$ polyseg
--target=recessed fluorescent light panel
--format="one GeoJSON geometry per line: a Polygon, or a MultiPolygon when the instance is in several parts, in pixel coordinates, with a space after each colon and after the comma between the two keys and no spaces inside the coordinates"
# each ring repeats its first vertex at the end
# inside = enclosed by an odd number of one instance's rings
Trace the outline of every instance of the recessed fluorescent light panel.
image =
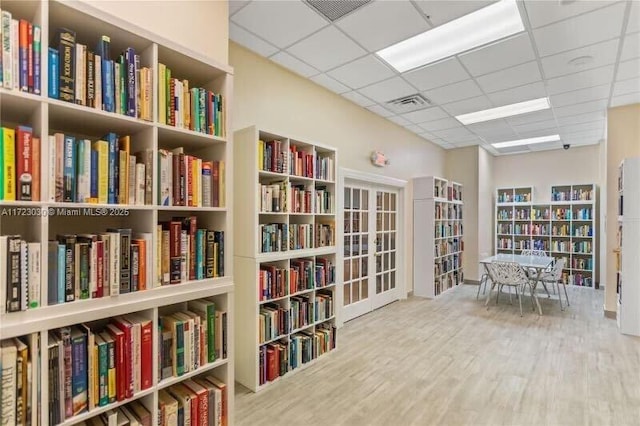
{"type": "Polygon", "coordinates": [[[551,108],[547,97],[508,105],[490,109],[459,115],[455,117],[460,122],[465,125],[493,120],[542,110],[551,108]]]}
{"type": "Polygon", "coordinates": [[[490,144],[495,148],[502,148],[518,146],[523,145],[530,145],[539,143],[559,141],[561,137],[557,134],[553,135],[539,137],[516,140],[494,143],[490,144]]]}
{"type": "Polygon", "coordinates": [[[525,29],[515,0],[502,0],[452,21],[388,47],[377,52],[378,55],[398,71],[403,72],[446,58],[518,33],[525,29]]]}

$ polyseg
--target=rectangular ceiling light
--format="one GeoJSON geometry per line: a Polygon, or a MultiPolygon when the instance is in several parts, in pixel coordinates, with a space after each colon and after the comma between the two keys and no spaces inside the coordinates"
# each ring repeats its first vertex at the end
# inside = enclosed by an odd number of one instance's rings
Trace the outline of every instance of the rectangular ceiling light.
{"type": "Polygon", "coordinates": [[[403,72],[443,59],[495,41],[523,31],[524,26],[515,0],[502,0],[452,21],[378,51],[378,55],[398,71],[403,72]]]}
{"type": "Polygon", "coordinates": [[[560,140],[560,136],[557,134],[553,135],[538,137],[516,140],[500,142],[490,144],[495,148],[502,148],[518,146],[523,145],[528,145],[547,142],[552,142],[560,140]]]}
{"type": "Polygon", "coordinates": [[[523,114],[542,110],[551,108],[547,97],[508,105],[461,115],[454,117],[464,125],[488,121],[501,118],[523,114]]]}

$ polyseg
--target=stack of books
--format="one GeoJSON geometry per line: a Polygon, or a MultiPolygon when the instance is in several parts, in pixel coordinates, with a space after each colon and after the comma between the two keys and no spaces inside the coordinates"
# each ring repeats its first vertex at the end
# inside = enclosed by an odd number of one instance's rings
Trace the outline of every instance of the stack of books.
{"type": "Polygon", "coordinates": [[[16,128],[0,127],[0,200],[12,201],[16,200],[25,201],[40,201],[41,191],[40,187],[41,165],[41,145],[39,137],[34,137],[32,127],[20,125],[16,128]]]}
{"type": "Polygon", "coordinates": [[[40,95],[42,78],[41,67],[41,41],[42,34],[40,26],[23,19],[14,19],[10,11],[1,10],[1,35],[2,53],[0,57],[0,87],[11,90],[17,90],[40,95]]]}

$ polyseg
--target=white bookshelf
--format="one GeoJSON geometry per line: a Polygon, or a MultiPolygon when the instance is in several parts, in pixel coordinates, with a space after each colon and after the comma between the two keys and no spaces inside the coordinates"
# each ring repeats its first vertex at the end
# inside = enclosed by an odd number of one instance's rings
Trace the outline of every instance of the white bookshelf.
{"type": "Polygon", "coordinates": [[[414,205],[413,209],[414,221],[413,251],[414,255],[414,292],[416,296],[432,298],[464,282],[464,276],[462,264],[462,257],[464,248],[463,239],[463,188],[461,184],[436,177],[420,177],[413,180],[414,205]]]}
{"type": "Polygon", "coordinates": [[[285,281],[284,290],[280,293],[261,296],[260,267],[273,266],[286,271],[298,260],[306,260],[316,267],[319,259],[328,259],[336,271],[336,181],[337,151],[333,148],[291,137],[283,133],[270,132],[253,126],[235,132],[234,141],[235,158],[234,173],[236,228],[239,232],[235,247],[234,266],[236,286],[236,323],[241,325],[242,332],[236,335],[236,380],[254,392],[264,388],[320,361],[328,351],[294,369],[289,361],[285,373],[274,380],[260,383],[260,349],[268,343],[279,342],[286,346],[290,345],[294,335],[301,332],[313,334],[321,327],[335,327],[337,277],[322,288],[316,279],[304,288],[290,288],[288,272],[285,281]],[[260,310],[267,304],[273,304],[283,308],[290,319],[291,299],[302,295],[313,301],[320,294],[330,295],[333,301],[333,314],[326,318],[316,319],[298,327],[291,326],[276,338],[260,339],[260,310]],[[330,175],[322,177],[315,176],[296,176],[285,166],[281,172],[259,170],[259,141],[270,142],[278,140],[281,144],[281,152],[289,153],[294,147],[313,156],[314,169],[318,156],[331,158],[330,175]],[[309,247],[294,249],[289,245],[290,235],[285,235],[286,247],[283,251],[264,252],[262,245],[261,225],[279,223],[287,226],[291,235],[291,227],[304,224],[314,227],[321,224],[332,224],[334,231],[332,244],[325,246],[317,246],[315,239],[309,247]],[[263,205],[261,185],[281,185],[288,188],[286,204],[277,211],[263,205]],[[295,186],[312,192],[311,203],[307,211],[294,211],[292,200],[295,186]],[[325,190],[332,195],[327,209],[321,212],[315,196],[316,190],[325,190]]]}
{"type": "Polygon", "coordinates": [[[620,331],[625,334],[640,336],[640,286],[638,282],[638,276],[640,276],[640,252],[638,242],[640,238],[640,196],[638,195],[637,184],[640,180],[640,157],[627,158],[619,165],[618,192],[618,231],[617,294],[617,321],[620,331]]]}
{"type": "Polygon", "coordinates": [[[233,220],[231,206],[233,202],[232,136],[229,129],[233,82],[232,68],[133,25],[118,17],[103,12],[87,3],[37,0],[25,2],[2,0],[0,8],[12,12],[13,18],[29,20],[42,28],[41,96],[0,88],[1,126],[29,125],[41,140],[41,201],[0,201],[0,209],[31,208],[32,215],[0,215],[0,235],[20,235],[28,241],[40,243],[41,258],[40,307],[19,312],[5,313],[6,277],[2,277],[0,287],[0,340],[27,335],[39,338],[40,410],[33,410],[32,424],[49,424],[48,345],[48,332],[57,328],[105,320],[118,315],[137,313],[153,322],[153,381],[151,387],[124,401],[99,407],[66,420],[65,425],[75,424],[134,400],[139,400],[152,415],[152,424],[158,424],[158,390],[201,373],[214,374],[228,385],[228,422],[233,425],[234,399],[234,331],[233,236],[233,220]],[[60,234],[99,233],[111,227],[130,228],[135,232],[152,233],[153,260],[158,257],[156,224],[175,216],[196,216],[199,226],[224,231],[225,243],[224,276],[161,286],[156,279],[160,272],[155,261],[150,264],[153,286],[143,291],[52,305],[48,305],[48,281],[47,242],[60,234]],[[94,47],[102,34],[111,36],[111,54],[120,53],[126,46],[133,46],[141,56],[141,64],[153,70],[152,120],[148,121],[48,98],[47,49],[55,30],[61,26],[76,31],[78,42],[94,47]],[[81,203],[65,203],[50,201],[48,172],[55,148],[48,145],[48,136],[58,132],[82,136],[95,141],[109,132],[131,136],[132,152],[148,149],[153,150],[152,205],[104,205],[81,203]],[[186,308],[187,301],[205,298],[215,301],[217,309],[227,311],[227,358],[200,367],[197,371],[161,382],[158,376],[158,319],[161,315],[186,308]],[[224,161],[226,165],[226,206],[213,208],[169,207],[157,205],[157,191],[159,187],[157,149],[183,147],[186,153],[207,159],[224,161]],[[227,112],[224,133],[226,137],[213,136],[158,123],[158,100],[157,75],[158,63],[164,63],[172,69],[175,77],[188,80],[225,96],[227,112]],[[97,217],[83,213],[83,208],[103,208],[126,211],[126,215],[108,215],[97,217]]]}
{"type": "Polygon", "coordinates": [[[551,201],[534,200],[534,187],[502,188],[496,190],[495,221],[496,219],[495,253],[508,253],[519,254],[524,249],[536,249],[545,251],[555,258],[564,258],[566,262],[563,278],[567,284],[583,287],[597,288],[596,271],[597,187],[593,184],[569,184],[551,186],[551,201]]]}

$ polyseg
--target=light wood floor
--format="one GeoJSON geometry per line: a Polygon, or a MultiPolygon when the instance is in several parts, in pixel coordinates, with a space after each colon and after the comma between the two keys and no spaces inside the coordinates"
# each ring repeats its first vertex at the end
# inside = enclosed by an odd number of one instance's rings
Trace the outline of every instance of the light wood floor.
{"type": "Polygon", "coordinates": [[[640,339],[618,334],[615,321],[602,317],[603,291],[570,289],[571,308],[561,313],[556,301],[541,300],[544,316],[540,317],[532,311],[528,298],[524,317],[519,317],[517,303],[511,306],[504,295],[497,307],[493,298],[488,311],[475,297],[477,286],[464,285],[451,291],[437,300],[411,299],[393,304],[346,324],[339,332],[338,349],[321,362],[256,394],[250,393],[239,385],[236,397],[236,424],[241,425],[351,425],[502,425],[640,425],[640,339]]]}

